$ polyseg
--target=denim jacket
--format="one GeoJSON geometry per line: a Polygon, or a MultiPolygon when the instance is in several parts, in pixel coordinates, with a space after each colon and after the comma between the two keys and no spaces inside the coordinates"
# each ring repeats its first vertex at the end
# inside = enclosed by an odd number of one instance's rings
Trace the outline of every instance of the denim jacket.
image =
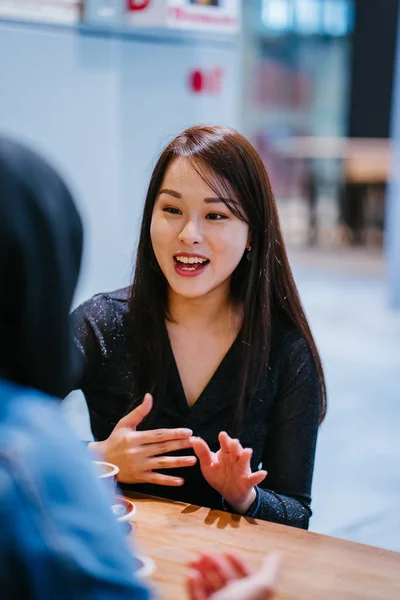
{"type": "Polygon", "coordinates": [[[0,599],[81,600],[149,600],[149,593],[146,587],[134,577],[132,558],[128,551],[123,533],[110,510],[111,497],[95,475],[89,457],[64,420],[57,400],[0,379],[0,599]]]}

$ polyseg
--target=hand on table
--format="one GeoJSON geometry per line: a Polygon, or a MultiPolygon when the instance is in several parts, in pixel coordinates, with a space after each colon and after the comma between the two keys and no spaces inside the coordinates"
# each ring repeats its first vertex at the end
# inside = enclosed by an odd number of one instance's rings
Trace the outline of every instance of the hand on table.
{"type": "Polygon", "coordinates": [[[265,558],[259,570],[252,574],[243,560],[234,554],[219,555],[211,553],[203,553],[197,559],[189,563],[191,571],[188,577],[189,600],[266,600],[272,598],[275,588],[277,576],[280,564],[280,558],[276,555],[272,555],[265,558]]]}
{"type": "Polygon", "coordinates": [[[153,399],[150,394],[146,394],[142,403],[119,421],[108,438],[102,442],[92,442],[89,447],[102,455],[106,461],[117,465],[120,469],[118,480],[125,483],[149,483],[170,486],[179,486],[184,484],[184,479],[153,472],[157,469],[168,469],[193,466],[197,460],[195,456],[163,456],[164,454],[181,449],[191,447],[191,439],[192,431],[184,428],[141,431],[136,430],[137,426],[151,411],[153,404],[153,399]]]}
{"type": "Polygon", "coordinates": [[[198,437],[192,437],[192,447],[199,461],[203,476],[212,487],[220,493],[233,509],[242,514],[247,511],[256,498],[255,486],[265,479],[267,472],[263,470],[252,473],[250,464],[252,449],[248,448],[244,449],[237,439],[233,439],[225,432],[221,432],[218,437],[220,444],[220,448],[217,453],[212,452],[206,442],[198,437]]]}

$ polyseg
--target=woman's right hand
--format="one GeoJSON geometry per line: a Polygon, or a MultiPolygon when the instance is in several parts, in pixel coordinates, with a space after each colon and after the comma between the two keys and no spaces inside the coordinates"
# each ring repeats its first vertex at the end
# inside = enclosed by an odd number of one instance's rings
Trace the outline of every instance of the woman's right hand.
{"type": "Polygon", "coordinates": [[[125,483],[150,483],[159,485],[174,486],[183,485],[184,481],[181,477],[169,476],[154,471],[158,469],[168,469],[193,466],[197,460],[195,456],[163,456],[170,452],[191,447],[190,439],[193,432],[189,429],[182,428],[141,431],[136,430],[137,426],[151,411],[153,404],[153,399],[150,394],[146,394],[142,403],[119,421],[108,438],[101,442],[91,442],[88,447],[103,455],[105,461],[115,464],[119,467],[118,481],[125,483]]]}

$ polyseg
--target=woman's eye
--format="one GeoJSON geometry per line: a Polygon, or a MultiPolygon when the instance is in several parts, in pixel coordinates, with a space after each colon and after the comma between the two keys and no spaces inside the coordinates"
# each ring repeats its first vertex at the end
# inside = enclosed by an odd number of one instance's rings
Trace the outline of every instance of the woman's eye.
{"type": "Polygon", "coordinates": [[[225,215],[217,213],[210,213],[208,214],[207,214],[206,218],[210,220],[221,220],[229,218],[225,215]]]}
{"type": "Polygon", "coordinates": [[[162,209],[163,211],[168,213],[171,214],[176,215],[180,215],[181,213],[182,212],[178,209],[173,207],[166,207],[162,209]]]}

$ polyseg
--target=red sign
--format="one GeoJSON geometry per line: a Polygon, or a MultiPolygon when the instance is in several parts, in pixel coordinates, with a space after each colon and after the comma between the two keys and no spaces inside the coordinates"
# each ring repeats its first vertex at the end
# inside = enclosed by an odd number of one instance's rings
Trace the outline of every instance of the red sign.
{"type": "Polygon", "coordinates": [[[238,33],[240,26],[241,0],[124,0],[128,16],[127,21],[134,27],[164,27],[185,30],[196,30],[231,33],[238,33]]]}
{"type": "Polygon", "coordinates": [[[150,0],[128,0],[128,10],[131,11],[138,11],[146,9],[150,4],[150,0]]]}
{"type": "Polygon", "coordinates": [[[200,70],[196,69],[189,74],[189,88],[194,93],[199,93],[203,92],[210,93],[220,93],[222,84],[223,69],[219,66],[214,68],[205,70],[200,70]]]}

